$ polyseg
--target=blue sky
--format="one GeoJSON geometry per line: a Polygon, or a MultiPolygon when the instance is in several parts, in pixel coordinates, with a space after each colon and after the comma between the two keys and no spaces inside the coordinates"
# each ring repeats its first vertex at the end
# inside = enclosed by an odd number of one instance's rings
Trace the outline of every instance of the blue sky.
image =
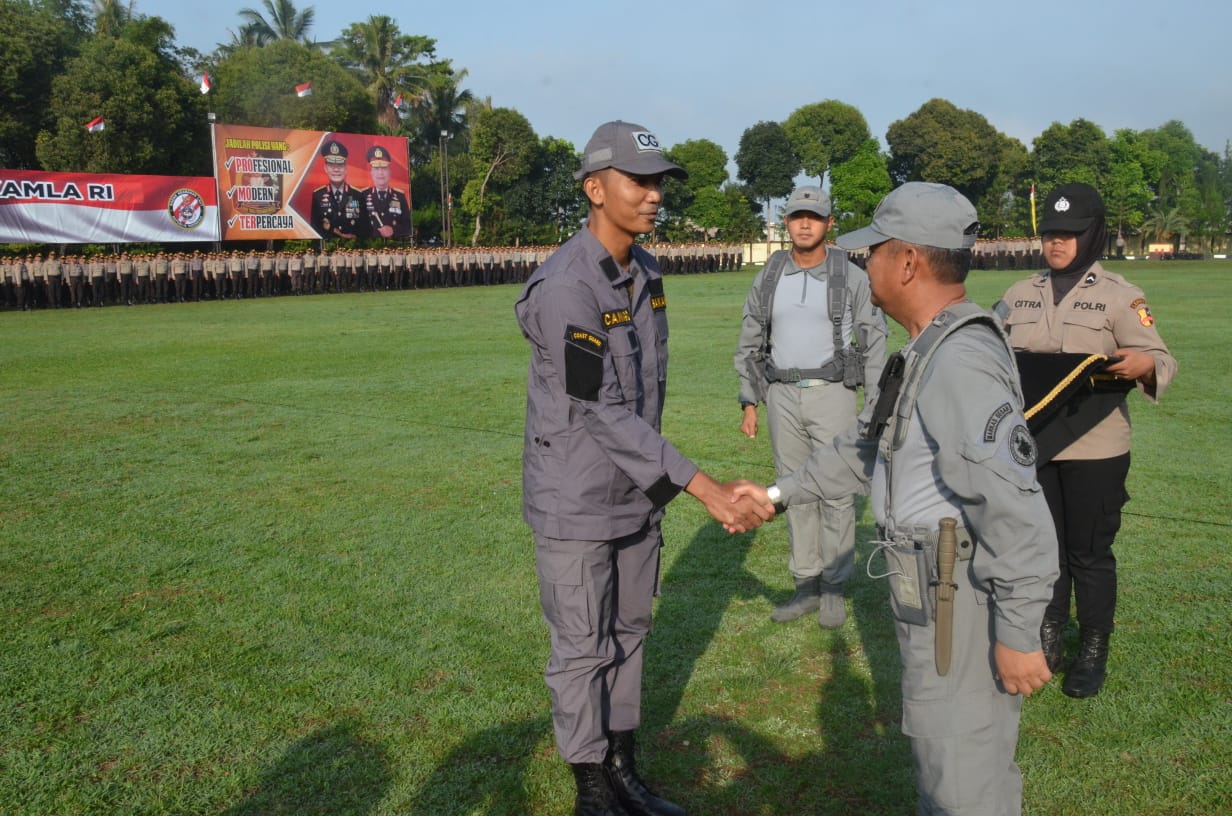
{"type": "MultiPolygon", "coordinates": [[[[799,105],[834,98],[858,107],[884,147],[886,128],[935,96],[983,114],[996,128],[1028,146],[1051,122],[1087,118],[1111,135],[1117,128],[1153,128],[1173,118],[1185,122],[1199,143],[1222,154],[1232,131],[1232,5],[1224,0],[1125,1],[1117,3],[1045,0],[1031,4],[965,0],[768,3],[728,0],[634,4],[544,0],[526,4],[481,0],[417,3],[370,0],[361,4],[332,1],[296,4],[316,7],[315,38],[332,40],[347,24],[377,13],[392,16],[403,31],[436,38],[438,54],[469,70],[466,86],[476,95],[524,113],[538,134],[569,139],[579,151],[597,124],[617,117],[648,126],[666,146],[698,137],[718,142],[733,158],[743,130],[761,120],[783,121],[799,105]]],[[[209,52],[239,26],[238,9],[261,6],[261,0],[178,1],[136,0],[136,12],[162,16],[175,26],[178,42],[209,52]]]]}

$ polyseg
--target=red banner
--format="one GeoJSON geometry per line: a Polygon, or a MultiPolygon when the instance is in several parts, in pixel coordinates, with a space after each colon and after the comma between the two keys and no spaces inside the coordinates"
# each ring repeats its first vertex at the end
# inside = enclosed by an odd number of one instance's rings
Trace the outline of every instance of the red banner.
{"type": "Polygon", "coordinates": [[[410,176],[406,138],[226,125],[214,125],[214,163],[220,198],[222,240],[317,238],[410,238],[411,231],[410,176]]]}
{"type": "Polygon", "coordinates": [[[206,177],[65,173],[0,169],[0,243],[56,243],[199,242],[219,240],[218,215],[214,179],[206,177]]]}

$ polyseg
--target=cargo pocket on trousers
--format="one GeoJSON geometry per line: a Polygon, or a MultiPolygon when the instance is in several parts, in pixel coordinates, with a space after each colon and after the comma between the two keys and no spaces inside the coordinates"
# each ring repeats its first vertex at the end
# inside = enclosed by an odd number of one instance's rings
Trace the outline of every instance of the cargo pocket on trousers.
{"type": "Polygon", "coordinates": [[[580,556],[570,557],[554,552],[551,558],[541,559],[537,566],[539,575],[541,607],[548,624],[558,636],[569,637],[589,636],[593,631],[593,619],[590,588],[584,579],[585,569],[584,559],[580,556]]]}

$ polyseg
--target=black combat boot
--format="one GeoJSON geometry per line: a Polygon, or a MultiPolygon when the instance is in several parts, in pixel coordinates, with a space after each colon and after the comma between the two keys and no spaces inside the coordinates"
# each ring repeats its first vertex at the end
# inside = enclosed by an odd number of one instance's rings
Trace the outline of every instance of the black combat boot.
{"type": "Polygon", "coordinates": [[[1062,662],[1063,652],[1063,635],[1066,621],[1044,617],[1040,631],[1042,647],[1049,671],[1054,674],[1058,672],[1062,662]]]}
{"type": "Polygon", "coordinates": [[[632,816],[685,816],[685,811],[678,806],[659,797],[650,791],[637,773],[635,763],[635,742],[633,731],[613,732],[609,735],[609,749],[604,765],[612,788],[626,812],[632,816]]]}
{"type": "Polygon", "coordinates": [[[796,593],[793,597],[773,611],[771,619],[776,622],[786,622],[795,620],[804,615],[818,610],[821,605],[821,598],[818,577],[795,578],[796,593]]]}
{"type": "Polygon", "coordinates": [[[609,782],[604,765],[596,763],[577,763],[571,765],[575,778],[577,790],[574,812],[574,816],[629,816],[628,812],[622,808],[609,782]]]}
{"type": "Polygon", "coordinates": [[[1070,697],[1079,698],[1093,697],[1100,692],[1105,679],[1110,633],[1092,631],[1081,629],[1079,651],[1070,668],[1063,687],[1063,692],[1070,697]]]}

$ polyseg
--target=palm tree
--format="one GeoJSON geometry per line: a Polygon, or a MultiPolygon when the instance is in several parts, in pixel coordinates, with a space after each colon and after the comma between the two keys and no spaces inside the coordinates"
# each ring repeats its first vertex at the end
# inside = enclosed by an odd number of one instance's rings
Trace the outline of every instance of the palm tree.
{"type": "Polygon", "coordinates": [[[471,91],[460,86],[469,73],[465,68],[455,73],[447,62],[438,64],[444,68],[431,75],[426,89],[414,100],[413,150],[422,158],[426,158],[436,147],[443,131],[458,149],[465,149],[464,138],[467,128],[467,111],[475,100],[471,91]]]}
{"type": "Polygon", "coordinates": [[[226,43],[220,43],[217,48],[218,52],[221,56],[228,56],[247,47],[259,47],[263,44],[255,26],[251,24],[245,24],[240,26],[238,30],[226,29],[231,36],[231,40],[226,43]]]}
{"type": "Polygon", "coordinates": [[[239,10],[239,15],[245,24],[241,32],[250,26],[259,46],[275,40],[284,39],[294,40],[309,46],[308,32],[314,22],[315,8],[310,6],[298,12],[291,0],[263,0],[263,4],[268,14],[268,19],[255,9],[247,8],[239,10]]]}
{"type": "Polygon", "coordinates": [[[397,131],[400,111],[394,109],[392,102],[400,95],[413,104],[427,87],[434,64],[421,64],[420,60],[434,56],[435,43],[430,37],[402,35],[395,20],[385,15],[373,15],[365,22],[353,23],[343,33],[332,55],[357,75],[367,88],[375,103],[378,119],[388,132],[397,131]]]}
{"type": "Polygon", "coordinates": [[[101,36],[116,37],[133,18],[133,10],[131,0],[127,6],[119,0],[93,0],[92,4],[95,18],[95,33],[101,36]]]}
{"type": "Polygon", "coordinates": [[[1141,225],[1142,231],[1152,233],[1156,241],[1160,242],[1166,239],[1172,242],[1174,251],[1178,248],[1181,235],[1185,232],[1188,226],[1187,221],[1181,213],[1180,207],[1174,207],[1169,210],[1155,209],[1141,225]]]}

